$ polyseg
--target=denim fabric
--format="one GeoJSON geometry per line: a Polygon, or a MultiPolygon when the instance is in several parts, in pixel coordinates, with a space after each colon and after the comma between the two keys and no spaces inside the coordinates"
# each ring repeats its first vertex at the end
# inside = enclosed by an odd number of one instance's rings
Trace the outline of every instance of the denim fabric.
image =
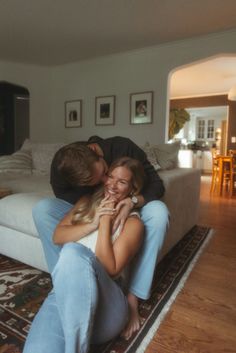
{"type": "Polygon", "coordinates": [[[129,314],[127,300],[121,289],[113,279],[109,276],[104,268],[95,257],[94,253],[81,244],[75,243],[68,243],[62,247],[58,261],[52,273],[53,286],[53,290],[43,304],[33,322],[25,345],[23,353],[43,353],[47,352],[60,353],[83,353],[88,352],[90,343],[103,343],[115,337],[120,333],[127,323],[129,314]]]}
{"type": "Polygon", "coordinates": [[[165,204],[160,201],[151,201],[141,208],[140,212],[141,218],[144,224],[145,228],[144,242],[142,247],[137,255],[133,264],[130,278],[129,291],[136,295],[138,298],[147,299],[149,298],[155,268],[158,258],[158,256],[163,245],[168,224],[169,224],[169,213],[165,204]]]}
{"type": "MultiPolygon", "coordinates": [[[[162,201],[156,200],[158,201],[151,201],[141,208],[140,214],[145,227],[145,233],[143,246],[136,258],[132,267],[130,287],[130,291],[138,297],[146,300],[150,295],[150,290],[156,263],[158,256],[163,244],[168,224],[168,220],[169,214],[166,206],[162,201]]],[[[52,272],[57,262],[61,247],[54,244],[52,240],[53,233],[56,226],[63,216],[71,209],[72,205],[62,199],[48,198],[40,201],[36,205],[33,210],[33,218],[43,246],[46,259],[50,273],[52,272]]]]}

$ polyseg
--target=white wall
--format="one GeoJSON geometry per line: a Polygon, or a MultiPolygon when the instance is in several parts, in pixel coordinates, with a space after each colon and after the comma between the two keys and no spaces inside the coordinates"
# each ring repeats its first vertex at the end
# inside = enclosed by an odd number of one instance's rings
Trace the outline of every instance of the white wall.
{"type": "Polygon", "coordinates": [[[116,135],[128,136],[141,145],[146,141],[155,142],[164,142],[167,135],[166,127],[168,123],[166,118],[168,109],[168,83],[170,72],[176,68],[201,59],[219,54],[236,53],[236,30],[223,33],[216,34],[190,40],[185,40],[122,54],[109,56],[97,59],[49,68],[0,62],[0,79],[26,87],[30,91],[31,99],[30,106],[31,138],[36,141],[66,141],[83,140],[94,134],[104,137],[116,135]],[[129,125],[129,93],[140,92],[154,90],[154,110],[153,125],[129,125]],[[95,96],[116,95],[116,119],[115,126],[95,126],[95,96]],[[83,128],[64,128],[64,101],[75,99],[83,99],[83,128]]]}
{"type": "Polygon", "coordinates": [[[47,141],[53,138],[52,133],[53,129],[51,124],[52,120],[51,105],[51,69],[30,65],[25,65],[14,63],[0,62],[0,81],[6,81],[10,83],[22,86],[28,89],[30,96],[30,135],[33,141],[47,141]]]}
{"type": "MultiPolygon", "coordinates": [[[[156,66],[151,55],[136,54],[132,54],[110,56],[99,59],[55,68],[53,71],[53,105],[54,123],[57,128],[57,132],[67,140],[87,139],[91,135],[96,134],[104,137],[116,135],[129,136],[137,141],[141,140],[145,141],[149,139],[150,129],[162,131],[161,135],[163,135],[164,127],[164,119],[157,119],[156,113],[158,105],[160,111],[161,101],[165,101],[165,95],[167,82],[159,76],[158,80],[150,74],[150,66],[154,67],[156,66]],[[129,124],[129,93],[149,91],[151,90],[155,92],[159,91],[159,94],[154,96],[154,125],[149,125],[135,126],[129,124]],[[116,95],[116,113],[114,126],[95,126],[95,96],[116,95]],[[64,101],[73,99],[83,99],[83,128],[64,129],[64,101]],[[166,87],[161,91],[159,86],[166,87]]],[[[165,108],[161,114],[165,115],[165,108]]]]}
{"type": "Polygon", "coordinates": [[[53,69],[52,95],[53,113],[53,123],[58,140],[72,141],[85,139],[94,134],[104,137],[119,135],[131,137],[135,141],[142,144],[146,141],[155,142],[164,142],[167,135],[166,127],[167,123],[166,117],[168,109],[168,81],[170,73],[173,69],[204,58],[220,54],[236,52],[236,31],[223,32],[190,40],[185,40],[145,49],[101,58],[57,67],[53,69]],[[129,93],[140,92],[154,90],[154,114],[153,125],[129,125],[129,93]],[[116,119],[115,126],[95,126],[95,96],[116,95],[116,119]],[[64,101],[76,99],[83,99],[83,128],[64,128],[64,101]]]}

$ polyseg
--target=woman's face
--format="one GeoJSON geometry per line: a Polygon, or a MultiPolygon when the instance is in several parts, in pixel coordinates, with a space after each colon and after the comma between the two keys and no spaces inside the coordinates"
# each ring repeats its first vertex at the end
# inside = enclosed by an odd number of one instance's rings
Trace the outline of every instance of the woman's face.
{"type": "Polygon", "coordinates": [[[107,179],[104,185],[105,185],[105,196],[109,196],[117,202],[125,198],[131,193],[132,189],[132,174],[130,170],[125,167],[121,166],[115,168],[110,172],[108,171],[107,179]]]}

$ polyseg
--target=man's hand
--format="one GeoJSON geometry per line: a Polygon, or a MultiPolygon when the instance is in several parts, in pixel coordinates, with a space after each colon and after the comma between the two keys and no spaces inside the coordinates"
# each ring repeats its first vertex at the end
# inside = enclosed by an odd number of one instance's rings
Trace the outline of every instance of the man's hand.
{"type": "Polygon", "coordinates": [[[114,222],[112,232],[114,233],[120,226],[120,232],[122,231],[124,226],[125,222],[129,215],[131,210],[133,209],[133,203],[129,197],[119,202],[116,206],[116,211],[117,215],[114,222]]]}

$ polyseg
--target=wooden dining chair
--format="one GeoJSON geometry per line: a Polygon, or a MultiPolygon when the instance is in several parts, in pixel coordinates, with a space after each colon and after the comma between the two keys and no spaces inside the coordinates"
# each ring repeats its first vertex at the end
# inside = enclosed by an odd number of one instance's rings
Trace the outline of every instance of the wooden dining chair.
{"type": "Polygon", "coordinates": [[[235,166],[233,162],[234,158],[232,156],[228,156],[218,155],[213,149],[212,154],[212,178],[210,191],[211,195],[214,191],[217,191],[217,194],[221,196],[224,191],[225,191],[229,192],[230,196],[232,196],[234,191],[235,179],[235,166]]]}
{"type": "Polygon", "coordinates": [[[232,178],[231,180],[232,174],[232,157],[230,156],[225,156],[221,158],[223,159],[222,160],[220,164],[220,173],[222,173],[222,178],[221,193],[222,195],[222,189],[224,189],[229,192],[231,196],[232,182],[232,178]]]}
{"type": "Polygon", "coordinates": [[[230,194],[232,197],[236,189],[236,150],[231,150],[233,149],[229,150],[229,154],[232,158],[231,167],[231,175],[230,190],[230,194]]]}
{"type": "Polygon", "coordinates": [[[211,181],[210,194],[211,194],[218,188],[219,178],[219,173],[220,169],[219,168],[219,160],[216,149],[212,149],[211,151],[212,157],[212,176],[211,181]]]}

